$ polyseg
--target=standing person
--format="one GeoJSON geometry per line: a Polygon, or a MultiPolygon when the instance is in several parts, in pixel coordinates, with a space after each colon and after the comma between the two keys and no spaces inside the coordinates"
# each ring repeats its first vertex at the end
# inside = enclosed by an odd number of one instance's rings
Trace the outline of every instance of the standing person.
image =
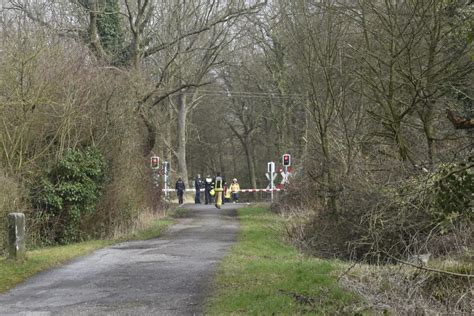
{"type": "Polygon", "coordinates": [[[212,203],[212,200],[210,192],[213,188],[213,180],[209,175],[205,178],[204,182],[205,194],[205,203],[206,205],[212,203]]]}
{"type": "Polygon", "coordinates": [[[220,175],[219,171],[216,175],[216,176],[214,179],[214,188],[216,196],[215,200],[215,204],[216,208],[220,209],[222,204],[222,195],[224,190],[223,187],[224,180],[223,179],[220,175]]]}
{"type": "Polygon", "coordinates": [[[240,189],[240,186],[236,178],[234,178],[232,184],[230,185],[230,189],[232,193],[233,203],[234,203],[238,202],[240,189]]]}
{"type": "Polygon", "coordinates": [[[183,206],[183,199],[185,188],[185,184],[181,177],[179,177],[176,183],[175,187],[177,194],[180,207],[182,204],[183,206]]]}
{"type": "Polygon", "coordinates": [[[200,198],[200,191],[203,185],[200,174],[199,173],[195,179],[194,185],[195,187],[195,204],[199,204],[201,203],[200,198]]]}
{"type": "Polygon", "coordinates": [[[223,191],[224,196],[223,200],[223,204],[225,203],[229,203],[230,201],[231,196],[231,192],[227,184],[227,182],[224,182],[224,193],[223,191]]]}

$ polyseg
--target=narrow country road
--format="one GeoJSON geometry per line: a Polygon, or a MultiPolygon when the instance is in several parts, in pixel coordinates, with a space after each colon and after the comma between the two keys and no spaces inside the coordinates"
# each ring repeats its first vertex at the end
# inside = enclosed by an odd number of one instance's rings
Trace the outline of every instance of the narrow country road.
{"type": "Polygon", "coordinates": [[[144,241],[126,242],[104,249],[60,267],[41,273],[7,293],[0,295],[0,315],[181,315],[202,314],[203,304],[210,293],[212,278],[220,261],[235,241],[238,229],[238,222],[235,216],[235,204],[227,204],[220,211],[212,206],[202,205],[186,205],[185,208],[190,209],[189,217],[181,219],[160,238],[144,241]]]}

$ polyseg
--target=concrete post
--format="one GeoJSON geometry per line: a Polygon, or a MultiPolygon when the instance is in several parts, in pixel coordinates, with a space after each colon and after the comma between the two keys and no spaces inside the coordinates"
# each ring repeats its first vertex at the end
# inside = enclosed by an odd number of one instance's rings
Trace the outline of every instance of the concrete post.
{"type": "Polygon", "coordinates": [[[8,224],[9,246],[9,254],[10,258],[15,259],[22,259],[26,256],[25,237],[25,215],[22,213],[10,213],[8,216],[8,224]]]}

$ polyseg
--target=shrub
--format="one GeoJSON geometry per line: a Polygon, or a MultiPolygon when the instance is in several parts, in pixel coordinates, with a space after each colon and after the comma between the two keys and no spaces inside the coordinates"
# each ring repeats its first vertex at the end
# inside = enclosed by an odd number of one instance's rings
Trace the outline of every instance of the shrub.
{"type": "Polygon", "coordinates": [[[95,148],[88,148],[84,151],[69,149],[61,160],[50,170],[37,180],[32,192],[32,205],[36,209],[35,218],[40,224],[39,228],[42,233],[43,242],[50,243],[66,243],[81,240],[80,224],[84,216],[95,211],[96,203],[99,197],[104,180],[105,162],[100,152],[95,148]]]}
{"type": "Polygon", "coordinates": [[[433,255],[445,255],[463,252],[472,241],[473,201],[474,184],[471,161],[456,164],[440,165],[436,171],[409,176],[396,182],[381,184],[375,175],[366,174],[360,177],[354,177],[345,182],[344,189],[340,196],[340,209],[336,217],[332,215],[333,211],[326,208],[321,200],[323,196],[317,185],[310,188],[312,195],[305,192],[290,191],[279,209],[289,217],[287,230],[291,238],[308,251],[319,256],[374,261],[386,260],[391,261],[395,258],[405,259],[413,255],[429,252],[433,255]],[[297,202],[304,200],[294,197],[299,194],[305,194],[305,203],[297,202]]]}
{"type": "Polygon", "coordinates": [[[474,199],[474,163],[470,162],[457,164],[445,164],[441,165],[436,173],[434,173],[428,183],[430,192],[429,192],[432,202],[429,211],[436,221],[442,225],[445,231],[449,230],[452,226],[452,222],[461,221],[470,222],[474,221],[474,205],[472,204],[474,199]]]}

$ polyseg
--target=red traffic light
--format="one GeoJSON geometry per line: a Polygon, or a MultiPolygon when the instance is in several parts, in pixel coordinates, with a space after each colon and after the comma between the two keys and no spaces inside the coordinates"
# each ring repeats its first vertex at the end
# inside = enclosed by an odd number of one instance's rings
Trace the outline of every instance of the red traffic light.
{"type": "Polygon", "coordinates": [[[291,165],[291,155],[289,154],[284,154],[282,158],[283,165],[288,167],[289,166],[291,165]]]}
{"type": "Polygon", "coordinates": [[[151,168],[154,169],[158,169],[159,167],[159,157],[155,156],[151,157],[151,168]]]}

